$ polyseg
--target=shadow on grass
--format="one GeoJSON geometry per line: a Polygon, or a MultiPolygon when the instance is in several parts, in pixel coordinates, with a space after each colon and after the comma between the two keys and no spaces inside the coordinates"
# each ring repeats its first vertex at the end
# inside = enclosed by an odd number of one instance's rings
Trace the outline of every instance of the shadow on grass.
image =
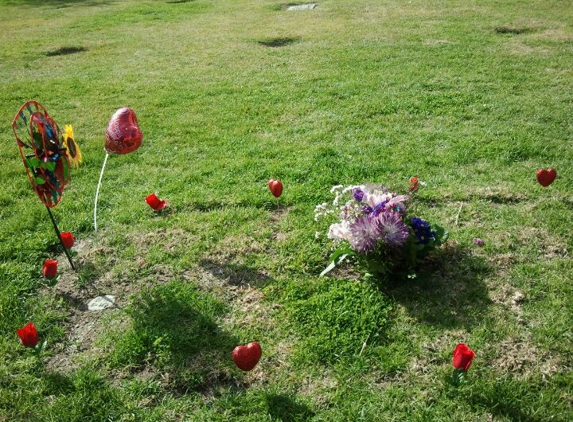
{"type": "Polygon", "coordinates": [[[307,406],[299,402],[285,394],[277,394],[271,393],[266,396],[266,400],[268,408],[268,412],[272,419],[284,422],[306,421],[314,416],[314,412],[307,406]]]}
{"type": "Polygon", "coordinates": [[[263,273],[254,268],[243,265],[238,265],[226,262],[222,263],[207,259],[203,259],[200,264],[206,271],[218,279],[225,281],[231,285],[236,286],[249,286],[261,288],[273,280],[263,273]]]}
{"type": "Polygon", "coordinates": [[[69,376],[61,374],[57,372],[48,371],[44,369],[43,378],[46,383],[45,395],[54,395],[67,394],[71,393],[76,390],[73,382],[69,376]]]}
{"type": "Polygon", "coordinates": [[[88,51],[88,49],[84,47],[80,46],[67,46],[65,47],[61,47],[57,49],[48,51],[47,50],[44,54],[48,57],[67,55],[81,53],[79,52],[84,52],[88,51]]]}
{"type": "Polygon", "coordinates": [[[260,40],[257,41],[259,45],[272,48],[283,47],[295,43],[299,41],[299,37],[279,37],[275,38],[271,38],[260,40]]]}
{"type": "Polygon", "coordinates": [[[475,256],[471,252],[457,245],[448,244],[442,249],[437,251],[426,263],[423,271],[414,280],[396,280],[380,287],[383,291],[391,296],[406,308],[411,316],[423,323],[448,328],[462,327],[469,328],[482,322],[488,308],[492,304],[484,278],[491,270],[484,260],[475,256]]]}
{"type": "Polygon", "coordinates": [[[272,390],[249,389],[249,390],[231,392],[223,396],[223,400],[226,401],[226,408],[231,411],[227,414],[228,420],[243,420],[245,416],[249,420],[261,420],[288,422],[300,422],[311,420],[315,414],[312,409],[298,399],[295,394],[287,394],[280,392],[273,388],[272,390]]]}
{"type": "Polygon", "coordinates": [[[559,375],[550,380],[538,378],[525,380],[501,379],[493,381],[477,380],[472,386],[466,397],[469,404],[476,409],[485,409],[495,417],[514,421],[539,422],[550,420],[562,421],[570,420],[570,404],[565,400],[555,402],[554,398],[559,396],[559,392],[566,391],[570,383],[566,376],[559,375]],[[543,390],[547,394],[540,394],[543,390]]]}
{"type": "Polygon", "coordinates": [[[172,282],[168,284],[147,289],[138,295],[126,310],[132,321],[131,328],[118,334],[113,340],[114,348],[111,358],[112,364],[121,367],[126,365],[141,369],[147,367],[151,369],[155,368],[163,374],[169,374],[168,388],[177,393],[184,394],[190,391],[211,391],[221,387],[242,386],[242,381],[235,378],[233,372],[234,366],[231,356],[232,349],[238,344],[238,339],[220,329],[215,320],[225,314],[226,310],[223,304],[188,284],[172,282]]]}

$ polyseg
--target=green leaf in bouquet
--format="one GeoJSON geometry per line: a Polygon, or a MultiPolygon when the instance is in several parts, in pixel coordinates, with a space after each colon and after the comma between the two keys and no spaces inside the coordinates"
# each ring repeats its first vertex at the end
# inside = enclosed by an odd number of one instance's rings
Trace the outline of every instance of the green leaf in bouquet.
{"type": "Polygon", "coordinates": [[[354,255],[354,251],[350,247],[350,245],[346,244],[341,244],[333,253],[331,256],[331,261],[329,265],[321,272],[320,277],[323,277],[331,271],[345,259],[350,255],[354,255]]]}
{"type": "Polygon", "coordinates": [[[434,229],[435,235],[435,243],[436,245],[440,245],[446,242],[449,236],[449,232],[445,229],[442,227],[438,225],[433,225],[432,228],[434,229]]]}

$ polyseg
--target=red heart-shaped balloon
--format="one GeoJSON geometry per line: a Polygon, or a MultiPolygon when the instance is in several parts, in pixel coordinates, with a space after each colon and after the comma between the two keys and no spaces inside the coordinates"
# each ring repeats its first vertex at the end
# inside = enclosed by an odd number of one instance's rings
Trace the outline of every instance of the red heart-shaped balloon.
{"type": "Polygon", "coordinates": [[[268,183],[269,188],[273,196],[277,197],[278,199],[281,195],[283,190],[283,186],[282,181],[274,179],[270,179],[268,183]]]}
{"type": "Polygon", "coordinates": [[[125,154],[135,151],[141,144],[143,136],[138,124],[136,116],[134,111],[128,107],[124,107],[117,110],[111,118],[108,124],[106,132],[105,149],[108,153],[125,154]]]}
{"type": "Polygon", "coordinates": [[[262,355],[262,350],[260,344],[257,342],[251,342],[246,345],[240,345],[235,348],[232,353],[232,356],[235,363],[239,368],[245,371],[249,371],[253,369],[256,365],[260,359],[262,355]]]}
{"type": "Polygon", "coordinates": [[[552,168],[548,168],[550,169],[539,169],[536,174],[538,182],[544,187],[548,186],[556,179],[557,175],[556,170],[552,168]]]}

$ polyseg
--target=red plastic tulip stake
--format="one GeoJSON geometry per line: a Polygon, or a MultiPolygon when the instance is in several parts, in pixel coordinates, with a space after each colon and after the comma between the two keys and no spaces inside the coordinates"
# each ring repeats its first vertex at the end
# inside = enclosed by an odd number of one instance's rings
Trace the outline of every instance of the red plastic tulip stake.
{"type": "Polygon", "coordinates": [[[98,198],[104,171],[110,153],[117,154],[128,154],[138,149],[142,142],[143,136],[138,124],[136,116],[134,111],[126,106],[117,110],[112,116],[107,127],[105,139],[105,149],[106,153],[100,174],[94,202],[94,228],[97,232],[97,208],[98,198]]]}
{"type": "Polygon", "coordinates": [[[58,262],[50,259],[46,259],[43,266],[42,274],[46,281],[45,282],[47,286],[52,287],[56,285],[58,281],[58,262]]]}
{"type": "Polygon", "coordinates": [[[277,198],[277,208],[279,205],[279,199],[282,194],[283,190],[283,185],[281,181],[276,179],[272,179],[268,181],[268,186],[273,196],[277,198]]]}
{"type": "Polygon", "coordinates": [[[553,183],[557,176],[557,173],[555,169],[551,168],[547,169],[539,169],[536,174],[537,179],[540,184],[544,187],[548,187],[549,185],[553,183]]]}
{"type": "Polygon", "coordinates": [[[469,369],[475,356],[475,352],[469,348],[466,344],[459,343],[456,347],[453,353],[453,361],[454,371],[452,377],[455,386],[457,386],[464,380],[466,373],[469,369]]]}
{"type": "Polygon", "coordinates": [[[48,259],[46,259],[43,265],[43,276],[48,279],[53,279],[57,277],[58,267],[58,262],[54,260],[48,259]]]}
{"type": "Polygon", "coordinates": [[[165,200],[161,200],[156,194],[151,194],[147,196],[145,200],[148,205],[154,210],[157,211],[161,211],[167,204],[165,200]]]}
{"type": "Polygon", "coordinates": [[[257,342],[252,342],[245,345],[240,345],[235,348],[232,353],[232,356],[235,363],[239,368],[245,371],[249,371],[253,369],[256,365],[260,359],[262,355],[262,350],[260,344],[257,342]]]}
{"type": "Polygon", "coordinates": [[[24,347],[29,347],[33,348],[37,345],[38,341],[38,335],[37,330],[33,323],[29,322],[27,325],[22,328],[17,330],[16,332],[20,338],[24,347]]]}
{"type": "Polygon", "coordinates": [[[75,240],[73,234],[70,232],[62,232],[61,234],[61,238],[63,246],[67,249],[71,249],[73,247],[75,240]]]}

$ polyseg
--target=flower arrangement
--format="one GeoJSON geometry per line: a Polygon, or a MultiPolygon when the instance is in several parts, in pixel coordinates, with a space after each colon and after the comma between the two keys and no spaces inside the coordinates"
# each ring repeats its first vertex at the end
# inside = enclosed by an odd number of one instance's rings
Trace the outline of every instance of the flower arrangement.
{"type": "MultiPolygon", "coordinates": [[[[365,184],[356,186],[335,185],[330,191],[335,197],[331,205],[325,203],[317,205],[315,209],[315,220],[337,213],[341,220],[330,225],[328,231],[328,238],[333,240],[334,246],[330,264],[320,275],[324,275],[346,260],[352,261],[369,276],[385,277],[391,274],[406,273],[412,278],[415,269],[431,251],[446,241],[449,233],[440,226],[430,223],[420,218],[409,215],[411,196],[392,192],[382,185],[365,184]]],[[[410,192],[415,193],[418,188],[418,181],[416,178],[414,190],[410,180],[410,192]]]]}

